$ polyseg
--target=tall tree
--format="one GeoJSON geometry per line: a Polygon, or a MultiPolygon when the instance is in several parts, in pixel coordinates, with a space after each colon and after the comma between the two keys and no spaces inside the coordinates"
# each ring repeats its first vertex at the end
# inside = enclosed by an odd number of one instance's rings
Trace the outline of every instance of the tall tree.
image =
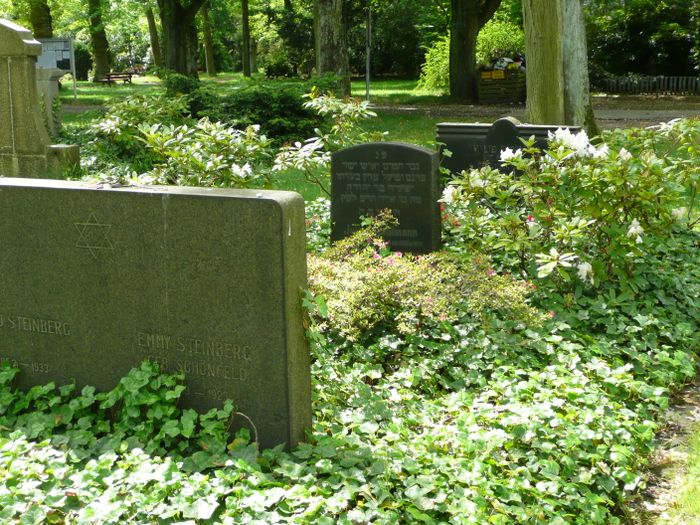
{"type": "Polygon", "coordinates": [[[580,0],[552,0],[546,4],[538,0],[523,0],[527,69],[527,118],[531,123],[576,125],[586,127],[591,135],[597,133],[590,98],[586,41],[584,20],[580,0]]]}
{"type": "Polygon", "coordinates": [[[32,27],[32,31],[35,38],[53,38],[53,26],[50,8],[46,0],[29,0],[29,20],[32,27]]]}
{"type": "Polygon", "coordinates": [[[210,76],[215,76],[217,72],[214,55],[214,46],[210,16],[210,0],[204,1],[200,10],[202,18],[205,56],[207,74],[210,76]]]}
{"type": "Polygon", "coordinates": [[[345,33],[345,28],[343,18],[343,0],[315,0],[314,9],[314,23],[316,66],[317,74],[334,73],[341,78],[340,94],[344,96],[350,95],[350,80],[348,50],[345,33]]]}
{"type": "Polygon", "coordinates": [[[165,68],[180,74],[197,77],[197,60],[198,50],[197,29],[195,23],[195,18],[204,0],[158,0],[159,9],[161,20],[163,39],[163,60],[165,68]]]}
{"type": "Polygon", "coordinates": [[[451,0],[452,12],[451,16],[450,49],[450,94],[458,99],[475,102],[478,96],[477,90],[478,74],[476,63],[476,42],[478,33],[499,7],[501,0],[451,0]]]}
{"type": "Polygon", "coordinates": [[[92,47],[94,62],[94,79],[102,79],[110,72],[110,51],[102,15],[102,0],[88,0],[88,7],[89,29],[92,47]]]}
{"type": "Polygon", "coordinates": [[[245,77],[251,77],[251,54],[249,4],[248,0],[241,0],[242,18],[242,59],[243,73],[245,77]]]}
{"type": "Polygon", "coordinates": [[[150,5],[147,5],[145,9],[145,14],[147,19],[151,49],[154,64],[153,65],[158,68],[162,67],[162,57],[161,48],[157,25],[153,11],[150,5]]]}

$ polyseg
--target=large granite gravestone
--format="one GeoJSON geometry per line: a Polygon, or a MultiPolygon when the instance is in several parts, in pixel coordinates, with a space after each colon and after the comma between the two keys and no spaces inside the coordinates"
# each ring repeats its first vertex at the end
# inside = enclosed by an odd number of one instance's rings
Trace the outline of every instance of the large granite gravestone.
{"type": "Polygon", "coordinates": [[[232,398],[240,414],[233,426],[249,426],[263,447],[298,443],[311,423],[309,354],[302,325],[300,290],[306,283],[304,211],[301,196],[291,192],[164,187],[144,188],[104,188],[77,182],[0,178],[0,358],[20,366],[19,386],[76,381],[78,385],[92,384],[101,390],[111,389],[127,371],[147,359],[160,363],[166,371],[184,372],[187,381],[183,404],[203,411],[232,398]]]}
{"type": "Polygon", "coordinates": [[[355,146],[334,153],[332,159],[331,202],[331,241],[337,241],[358,230],[361,216],[373,216],[385,209],[390,209],[399,222],[399,226],[384,235],[393,250],[421,253],[437,250],[440,246],[440,217],[438,200],[440,196],[438,173],[438,152],[410,144],[387,142],[379,142],[355,146]]]}
{"type": "MultiPolygon", "coordinates": [[[[500,167],[500,152],[507,147],[512,149],[524,147],[521,139],[528,139],[534,135],[538,147],[543,148],[547,146],[548,134],[563,126],[536,125],[522,124],[511,116],[497,120],[494,124],[442,123],[437,123],[437,141],[452,153],[450,157],[445,156],[442,160],[442,166],[455,173],[487,165],[496,168],[500,167]]],[[[579,127],[567,126],[573,132],[580,131],[579,127]]]]}
{"type": "Polygon", "coordinates": [[[30,31],[9,21],[0,20],[0,176],[31,177],[59,176],[65,168],[79,163],[79,155],[78,146],[52,145],[45,126],[37,89],[36,70],[36,61],[42,50],[41,44],[34,39],[30,31]]]}

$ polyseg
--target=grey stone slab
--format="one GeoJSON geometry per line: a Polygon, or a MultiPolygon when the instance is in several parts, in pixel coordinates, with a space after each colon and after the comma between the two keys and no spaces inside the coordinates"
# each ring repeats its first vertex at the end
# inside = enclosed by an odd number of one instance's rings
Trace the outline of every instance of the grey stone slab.
{"type": "MultiPolygon", "coordinates": [[[[507,117],[497,120],[494,124],[472,123],[437,123],[437,140],[443,147],[451,152],[451,156],[442,158],[442,166],[455,173],[487,165],[493,168],[500,168],[500,151],[506,148],[522,148],[524,143],[519,139],[528,139],[534,135],[538,147],[543,148],[547,146],[548,132],[553,132],[561,126],[521,124],[516,118],[507,117]]],[[[578,132],[581,127],[567,126],[573,132],[578,132]]]]}
{"type": "MultiPolygon", "coordinates": [[[[299,292],[306,282],[304,203],[297,193],[172,187],[134,188],[107,188],[76,182],[0,178],[0,358],[20,366],[19,387],[49,382],[91,384],[102,390],[110,389],[130,369],[146,358],[160,363],[166,371],[186,373],[186,389],[183,404],[203,411],[232,398],[238,410],[252,421],[262,447],[298,443],[311,421],[309,354],[304,336],[299,292]]],[[[233,426],[250,426],[241,415],[233,426]]]]}
{"type": "Polygon", "coordinates": [[[355,146],[334,153],[332,159],[331,199],[332,242],[341,239],[358,230],[361,216],[372,216],[384,209],[390,209],[399,222],[399,226],[389,231],[385,236],[393,250],[421,253],[425,253],[439,249],[441,229],[438,199],[440,195],[438,169],[438,152],[410,144],[391,142],[378,142],[355,146]]]}

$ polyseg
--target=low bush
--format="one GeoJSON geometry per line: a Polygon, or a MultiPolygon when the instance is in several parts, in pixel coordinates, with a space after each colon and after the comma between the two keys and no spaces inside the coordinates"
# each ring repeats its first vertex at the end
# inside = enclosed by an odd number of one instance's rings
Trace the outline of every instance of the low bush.
{"type": "Polygon", "coordinates": [[[250,126],[243,131],[218,123],[212,123],[205,118],[194,124],[181,126],[143,125],[139,127],[141,138],[153,159],[153,168],[149,173],[149,177],[159,184],[245,188],[249,187],[266,188],[271,184],[269,179],[271,158],[270,142],[265,136],[260,134],[258,126],[250,126]]]}
{"type": "Polygon", "coordinates": [[[153,165],[154,159],[141,139],[139,128],[145,124],[150,125],[178,126],[192,121],[188,113],[187,100],[183,97],[167,97],[155,95],[147,96],[131,96],[114,103],[106,114],[89,127],[88,134],[91,139],[83,156],[90,172],[109,170],[116,165],[127,165],[123,171],[140,173],[150,170],[153,165]]]}
{"type": "MultiPolygon", "coordinates": [[[[304,106],[304,94],[309,92],[315,86],[310,83],[277,81],[256,83],[221,94],[205,90],[191,96],[194,112],[199,117],[206,117],[213,121],[217,121],[241,128],[253,125],[259,125],[262,132],[273,140],[278,145],[305,139],[315,134],[315,129],[323,126],[324,118],[316,112],[304,106]]],[[[336,84],[333,77],[319,79],[314,85],[321,91],[332,91],[336,84]]]]}
{"type": "Polygon", "coordinates": [[[380,235],[398,223],[390,214],[384,213],[365,222],[365,227],[318,256],[309,257],[309,287],[316,312],[323,312],[323,321],[316,327],[322,330],[329,329],[350,340],[370,341],[384,333],[413,334],[427,325],[434,325],[454,318],[461,309],[470,311],[476,318],[501,313],[526,324],[539,325],[540,315],[525,304],[529,285],[501,276],[497,276],[483,260],[448,253],[419,256],[391,251],[380,235]]]}

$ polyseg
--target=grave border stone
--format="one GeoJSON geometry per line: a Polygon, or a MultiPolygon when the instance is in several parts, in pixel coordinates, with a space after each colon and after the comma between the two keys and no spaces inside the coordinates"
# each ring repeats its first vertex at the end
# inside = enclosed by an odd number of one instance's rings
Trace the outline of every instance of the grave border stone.
{"type": "Polygon", "coordinates": [[[582,129],[576,126],[556,125],[543,125],[523,124],[513,117],[505,117],[497,120],[493,124],[483,123],[460,123],[444,122],[436,124],[436,140],[441,146],[441,151],[447,148],[451,153],[451,157],[443,156],[441,165],[454,173],[489,165],[494,168],[500,167],[500,150],[507,148],[523,148],[520,138],[527,139],[534,135],[537,147],[546,148],[549,133],[561,128],[567,128],[576,133],[582,129]]]}

